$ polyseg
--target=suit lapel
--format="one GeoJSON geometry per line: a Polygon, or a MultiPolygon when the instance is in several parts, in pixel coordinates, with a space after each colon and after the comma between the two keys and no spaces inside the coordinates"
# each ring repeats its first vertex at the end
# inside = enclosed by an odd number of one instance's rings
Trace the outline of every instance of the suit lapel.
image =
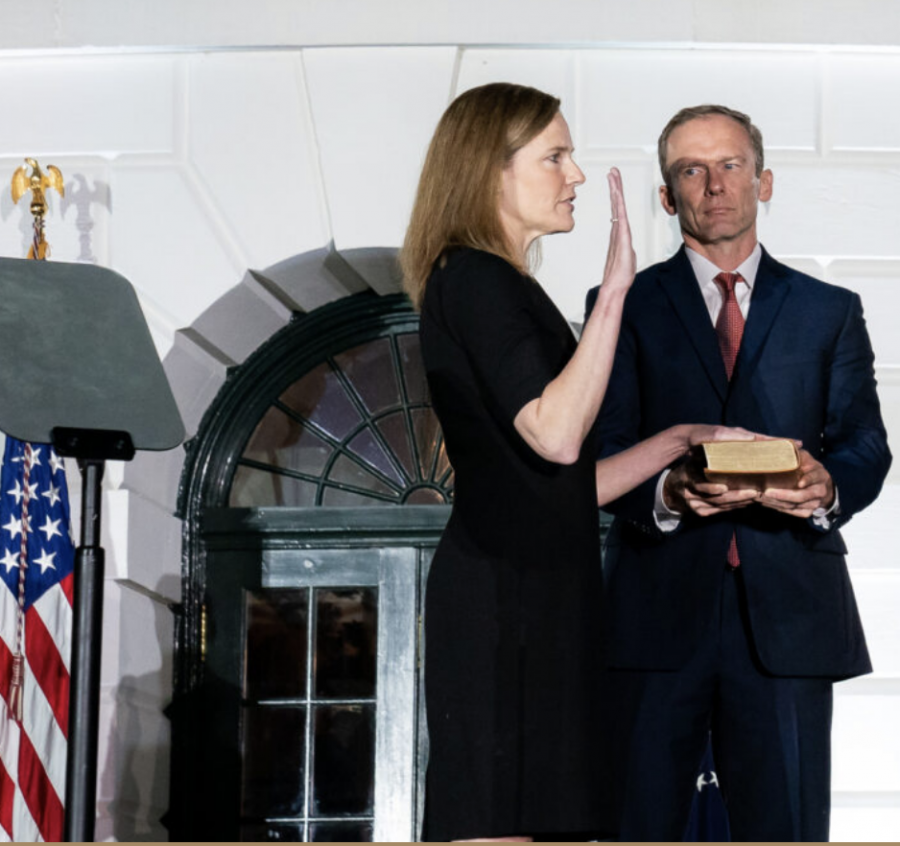
{"type": "Polygon", "coordinates": [[[681,322],[713,386],[724,402],[728,392],[728,381],[715,331],[693,270],[683,247],[660,268],[658,281],[671,303],[673,310],[681,322]]]}
{"type": "Polygon", "coordinates": [[[766,339],[791,287],[788,277],[788,269],[774,260],[763,250],[762,256],[754,285],[750,307],[733,378],[733,383],[749,375],[754,371],[766,339]]]}

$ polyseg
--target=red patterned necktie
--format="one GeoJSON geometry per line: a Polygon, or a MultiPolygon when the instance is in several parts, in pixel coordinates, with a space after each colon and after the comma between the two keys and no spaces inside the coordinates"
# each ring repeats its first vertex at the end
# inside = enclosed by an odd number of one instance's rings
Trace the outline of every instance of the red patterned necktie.
{"type": "MultiPolygon", "coordinates": [[[[723,303],[715,324],[720,349],[729,381],[732,376],[740,347],[745,321],[735,295],[735,287],[737,283],[744,281],[742,276],[737,273],[722,272],[717,275],[714,280],[722,292],[723,303]]],[[[727,554],[727,563],[733,568],[740,566],[735,534],[733,532],[727,554]]]]}
{"type": "Polygon", "coordinates": [[[735,295],[735,287],[737,283],[744,281],[740,274],[722,272],[717,275],[714,280],[721,290],[723,297],[723,303],[716,322],[715,327],[721,352],[729,380],[731,379],[738,354],[743,333],[745,321],[735,295]]]}

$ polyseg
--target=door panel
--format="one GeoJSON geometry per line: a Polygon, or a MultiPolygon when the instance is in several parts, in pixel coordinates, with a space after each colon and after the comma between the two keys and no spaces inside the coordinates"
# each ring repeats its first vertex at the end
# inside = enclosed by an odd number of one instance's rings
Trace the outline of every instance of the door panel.
{"type": "Polygon", "coordinates": [[[203,748],[210,795],[217,795],[214,830],[225,839],[350,840],[404,841],[413,839],[416,821],[418,671],[417,638],[420,598],[419,550],[413,547],[349,548],[304,548],[258,550],[210,550],[208,562],[208,585],[207,716],[212,730],[203,748]]]}

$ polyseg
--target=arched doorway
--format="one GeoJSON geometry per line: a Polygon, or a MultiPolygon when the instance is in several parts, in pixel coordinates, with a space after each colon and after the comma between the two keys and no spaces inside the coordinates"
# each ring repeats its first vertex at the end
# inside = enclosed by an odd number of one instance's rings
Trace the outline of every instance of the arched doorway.
{"type": "Polygon", "coordinates": [[[230,374],[191,444],[181,492],[181,510],[185,522],[183,616],[173,708],[172,800],[168,823],[173,839],[324,840],[402,840],[416,837],[424,733],[420,729],[420,610],[424,580],[432,551],[449,513],[454,479],[429,401],[418,351],[417,320],[404,296],[353,295],[294,319],[230,374]]]}

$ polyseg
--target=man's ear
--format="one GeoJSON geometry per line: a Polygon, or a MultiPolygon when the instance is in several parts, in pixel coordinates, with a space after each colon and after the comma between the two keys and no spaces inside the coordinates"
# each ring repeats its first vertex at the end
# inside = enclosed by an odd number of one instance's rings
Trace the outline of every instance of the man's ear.
{"type": "Polygon", "coordinates": [[[677,214],[676,205],[674,199],[674,193],[666,184],[659,186],[659,196],[661,204],[664,209],[669,215],[673,216],[677,214]]]}
{"type": "Polygon", "coordinates": [[[774,177],[772,171],[769,169],[764,169],[760,176],[759,200],[762,202],[767,202],[771,199],[773,191],[773,183],[774,177]]]}

